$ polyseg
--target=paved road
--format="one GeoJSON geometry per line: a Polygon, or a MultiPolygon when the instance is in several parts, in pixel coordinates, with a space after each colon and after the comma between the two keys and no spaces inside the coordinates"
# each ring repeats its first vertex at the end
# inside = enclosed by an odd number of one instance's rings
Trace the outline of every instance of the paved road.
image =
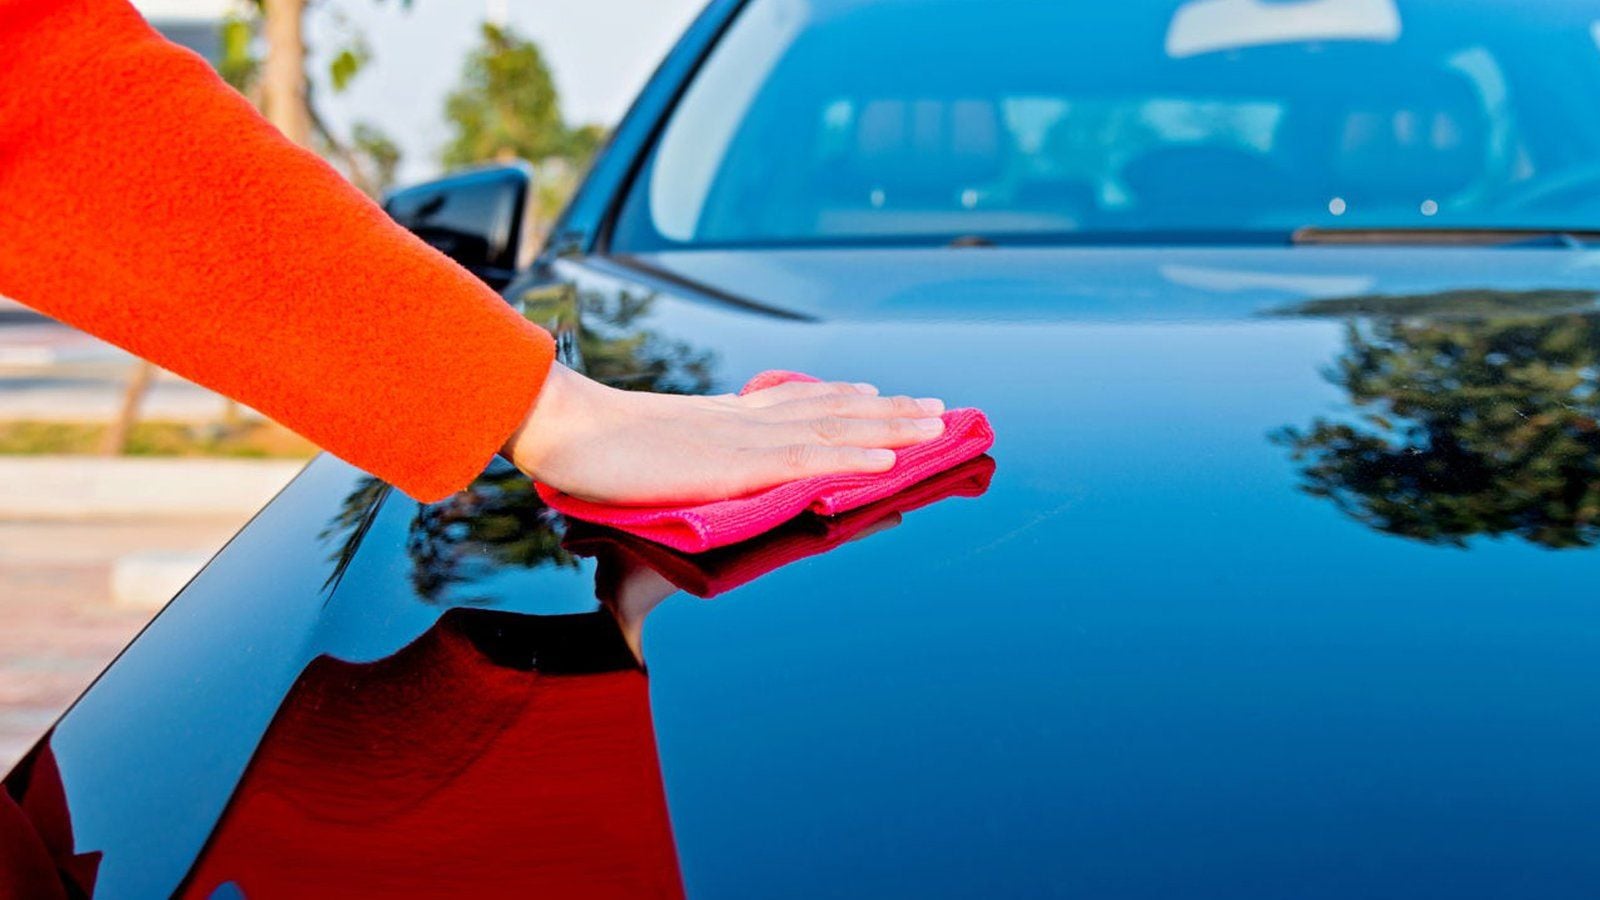
{"type": "Polygon", "coordinates": [[[109,578],[112,561],[128,552],[146,550],[216,550],[243,523],[231,521],[54,523],[0,521],[0,679],[0,772],[7,771],[150,618],[151,611],[115,607],[110,601],[109,578]]]}
{"type": "MultiPolygon", "coordinates": [[[[120,406],[124,384],[130,368],[130,363],[113,367],[57,366],[41,369],[0,368],[0,420],[21,420],[67,422],[108,421],[115,415],[120,406]]],[[[144,419],[199,423],[219,421],[225,407],[225,401],[216,394],[165,373],[161,373],[140,408],[144,419]]]]}
{"type": "MultiPolygon", "coordinates": [[[[89,336],[0,298],[0,420],[79,421],[109,420],[120,407],[123,388],[135,362],[131,356],[89,336]]],[[[145,418],[192,422],[216,421],[226,406],[222,397],[163,371],[147,396],[142,409],[145,418]]]]}

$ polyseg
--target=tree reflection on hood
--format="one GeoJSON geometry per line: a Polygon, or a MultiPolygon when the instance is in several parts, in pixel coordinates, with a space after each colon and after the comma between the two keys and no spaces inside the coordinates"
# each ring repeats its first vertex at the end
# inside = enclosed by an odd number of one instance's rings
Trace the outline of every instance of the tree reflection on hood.
{"type": "Polygon", "coordinates": [[[1353,409],[1346,418],[1316,418],[1308,428],[1286,427],[1273,436],[1301,467],[1305,492],[1332,500],[1344,513],[1377,530],[1434,544],[1464,547],[1473,535],[1514,535],[1546,548],[1586,547],[1600,539],[1600,314],[1592,291],[1472,291],[1400,296],[1369,296],[1308,302],[1283,312],[1303,316],[1349,316],[1346,350],[1327,371],[1328,379],[1346,391],[1353,409]]]}

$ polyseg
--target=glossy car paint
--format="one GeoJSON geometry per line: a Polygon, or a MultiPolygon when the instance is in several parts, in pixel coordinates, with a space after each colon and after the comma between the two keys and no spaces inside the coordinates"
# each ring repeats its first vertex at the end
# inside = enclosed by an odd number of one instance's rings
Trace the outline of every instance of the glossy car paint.
{"type": "MultiPolygon", "coordinates": [[[[780,569],[709,602],[679,594],[651,612],[642,637],[660,765],[685,887],[690,897],[931,895],[1268,896],[1583,894],[1600,876],[1594,853],[1600,699],[1592,674],[1600,633],[1592,613],[1594,554],[1585,546],[1556,550],[1516,528],[1442,543],[1391,534],[1300,488],[1305,476],[1279,434],[1352,409],[1328,371],[1350,352],[1349,319],[1292,313],[1306,303],[1353,296],[1444,296],[1443,307],[1412,319],[1490,336],[1497,320],[1450,314],[1451,290],[1497,285],[1509,303],[1555,287],[1573,308],[1531,312],[1525,322],[1591,322],[1597,255],[1585,250],[980,250],[651,259],[656,266],[765,298],[799,319],[652,287],[619,262],[559,264],[565,296],[589,316],[580,347],[616,380],[667,384],[701,370],[719,390],[768,365],[831,373],[985,407],[998,431],[994,483],[981,498],[945,501],[909,514],[897,526],[780,569]],[[604,355],[631,337],[646,353],[604,355]]],[[[110,896],[164,892],[184,876],[291,682],[316,655],[366,662],[393,654],[461,604],[541,615],[596,610],[594,568],[585,558],[509,557],[468,545],[442,579],[416,545],[430,511],[323,458],[244,531],[61,722],[49,741],[65,781],[78,848],[104,851],[100,887],[110,896]]],[[[557,528],[524,496],[526,528],[557,528]]],[[[1531,419],[1561,411],[1524,405],[1531,419]]]]}
{"type": "MultiPolygon", "coordinates": [[[[786,367],[984,407],[999,434],[989,489],[894,515],[706,600],[681,591],[643,615],[621,616],[606,573],[503,467],[458,498],[424,507],[335,460],[321,457],[250,524],[107,671],[6,783],[12,794],[58,765],[73,852],[94,855],[97,896],[160,896],[186,885],[296,685],[320,660],[379,665],[466,614],[512,613],[530,621],[638,622],[660,775],[682,889],[691,897],[1070,896],[1120,897],[1589,896],[1597,883],[1600,620],[1594,616],[1594,419],[1600,253],[1586,249],[1281,247],[872,249],[604,256],[603,223],[656,121],[733,4],[714,4],[652,83],[569,213],[554,257],[509,290],[510,300],[559,333],[567,359],[621,386],[727,391],[760,368],[786,367]],[[1435,460],[1440,438],[1459,438],[1471,479],[1406,463],[1435,460]],[[1407,431],[1409,392],[1431,387],[1434,432],[1407,431]]],[[[571,863],[568,843],[533,844],[485,860],[451,844],[471,823],[434,821],[428,842],[498,876],[510,895],[549,894],[552,862],[571,863]]],[[[630,672],[616,638],[484,658],[501,667],[560,675],[630,672]]],[[[306,833],[304,853],[337,853],[351,839],[351,879],[364,877],[351,835],[388,825],[355,801],[350,823],[306,833]]],[[[478,795],[501,823],[558,819],[582,805],[582,792],[539,807],[504,792],[478,795]]],[[[330,763],[306,779],[369,796],[366,772],[330,763]]],[[[420,866],[403,892],[451,896],[460,880],[420,866]]],[[[620,835],[595,872],[661,846],[620,835]]],[[[423,665],[407,676],[427,696],[444,676],[423,665]]],[[[824,522],[801,522],[783,540],[828,533],[824,522]]],[[[447,763],[459,744],[423,739],[447,763]]]]}

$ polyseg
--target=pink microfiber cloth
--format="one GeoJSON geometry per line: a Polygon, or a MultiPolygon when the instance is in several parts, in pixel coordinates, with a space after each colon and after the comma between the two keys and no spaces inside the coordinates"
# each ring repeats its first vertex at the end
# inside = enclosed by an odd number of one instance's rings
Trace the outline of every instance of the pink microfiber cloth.
{"type": "MultiPolygon", "coordinates": [[[[807,510],[829,517],[878,501],[983,454],[993,444],[993,430],[979,409],[950,409],[943,414],[944,432],[933,440],[897,450],[896,464],[887,472],[871,474],[839,474],[802,479],[742,497],[685,506],[624,507],[591,503],[539,485],[538,492],[550,507],[571,518],[606,525],[684,552],[696,553],[746,540],[775,528],[807,510]]],[[[770,370],[753,377],[739,393],[743,394],[791,381],[817,381],[809,375],[770,370]]]]}
{"type": "Polygon", "coordinates": [[[572,524],[561,546],[577,555],[640,565],[653,570],[682,591],[707,599],[726,593],[788,564],[827,552],[868,532],[872,527],[893,516],[899,516],[952,497],[978,497],[987,490],[996,464],[990,457],[981,456],[917,484],[890,497],[835,517],[813,518],[804,515],[753,540],[703,553],[684,555],[649,541],[580,522],[572,524]]]}

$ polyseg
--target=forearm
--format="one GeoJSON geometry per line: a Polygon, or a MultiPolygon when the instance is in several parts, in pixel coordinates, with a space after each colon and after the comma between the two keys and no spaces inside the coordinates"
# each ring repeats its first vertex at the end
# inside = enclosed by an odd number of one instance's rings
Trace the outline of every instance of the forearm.
{"type": "Polygon", "coordinates": [[[0,241],[0,292],[269,414],[332,452],[426,500],[464,486],[526,418],[551,363],[553,343],[472,276],[401,229],[322,161],[285,141],[198,58],[158,38],[123,0],[0,0],[0,241]]]}

